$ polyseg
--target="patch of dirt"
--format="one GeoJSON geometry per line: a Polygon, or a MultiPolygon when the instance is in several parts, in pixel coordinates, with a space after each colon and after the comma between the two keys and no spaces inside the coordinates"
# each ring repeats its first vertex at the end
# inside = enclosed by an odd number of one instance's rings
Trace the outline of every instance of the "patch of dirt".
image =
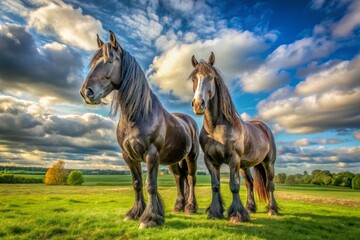
{"type": "Polygon", "coordinates": [[[360,207],[360,201],[356,200],[349,199],[333,198],[328,198],[324,197],[324,198],[313,196],[304,196],[296,194],[279,193],[275,195],[277,196],[276,197],[283,200],[289,200],[300,201],[304,202],[317,203],[331,205],[335,205],[351,207],[360,207]]]}

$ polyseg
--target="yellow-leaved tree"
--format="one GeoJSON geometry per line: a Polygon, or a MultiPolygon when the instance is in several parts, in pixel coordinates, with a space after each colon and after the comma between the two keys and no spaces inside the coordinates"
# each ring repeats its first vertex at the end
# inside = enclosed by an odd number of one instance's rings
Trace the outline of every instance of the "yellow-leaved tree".
{"type": "Polygon", "coordinates": [[[63,185],[66,183],[67,171],[65,168],[65,162],[61,160],[58,160],[57,162],[53,164],[51,168],[48,169],[45,175],[44,182],[47,185],[63,185]]]}

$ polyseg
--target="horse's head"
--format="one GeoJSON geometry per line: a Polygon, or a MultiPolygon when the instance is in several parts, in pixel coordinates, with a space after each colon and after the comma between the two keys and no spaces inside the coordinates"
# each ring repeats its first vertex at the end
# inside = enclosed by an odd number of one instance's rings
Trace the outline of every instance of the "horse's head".
{"type": "Polygon", "coordinates": [[[199,63],[193,55],[191,61],[194,68],[196,69],[191,73],[190,78],[193,82],[194,97],[192,101],[192,107],[195,114],[200,115],[204,114],[208,104],[208,101],[214,97],[215,93],[215,81],[216,73],[213,67],[215,60],[215,56],[212,51],[208,61],[209,62],[201,61],[199,63]]]}
{"type": "Polygon", "coordinates": [[[84,99],[87,104],[97,104],[101,103],[101,99],[104,98],[111,92],[119,86],[120,78],[120,70],[122,49],[119,45],[113,32],[109,30],[110,34],[110,42],[106,43],[103,42],[97,34],[97,43],[99,48],[94,55],[91,61],[90,70],[81,88],[80,93],[84,99]]]}

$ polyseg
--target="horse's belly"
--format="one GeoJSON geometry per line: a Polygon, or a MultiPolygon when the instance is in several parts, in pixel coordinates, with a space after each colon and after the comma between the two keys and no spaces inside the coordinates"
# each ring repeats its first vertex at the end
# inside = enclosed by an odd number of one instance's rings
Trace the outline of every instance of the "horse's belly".
{"type": "Polygon", "coordinates": [[[188,140],[184,139],[183,140],[179,139],[175,139],[172,141],[167,142],[162,150],[161,149],[160,156],[160,164],[165,165],[171,165],[180,161],[183,159],[187,156],[191,149],[191,144],[188,140]]]}
{"type": "Polygon", "coordinates": [[[264,146],[258,145],[259,146],[254,146],[247,148],[244,149],[244,153],[241,158],[241,167],[251,167],[256,165],[262,162],[266,157],[269,150],[264,144],[264,146]]]}

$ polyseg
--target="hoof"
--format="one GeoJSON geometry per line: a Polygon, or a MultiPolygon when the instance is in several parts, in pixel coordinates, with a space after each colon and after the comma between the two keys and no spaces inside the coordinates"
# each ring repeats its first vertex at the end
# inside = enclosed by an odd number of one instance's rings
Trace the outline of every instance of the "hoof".
{"type": "Polygon", "coordinates": [[[123,221],[125,222],[128,221],[133,220],[131,217],[127,216],[126,216],[123,221]]]}
{"type": "Polygon", "coordinates": [[[184,210],[184,209],[179,207],[175,207],[174,206],[173,213],[177,213],[185,211],[184,210]]]}
{"type": "Polygon", "coordinates": [[[197,208],[196,205],[190,204],[192,205],[187,205],[185,209],[185,214],[190,215],[195,214],[197,212],[197,208]]]}
{"type": "Polygon", "coordinates": [[[144,229],[158,226],[159,225],[155,222],[150,222],[146,223],[140,223],[139,228],[140,229],[144,229]]]}
{"type": "Polygon", "coordinates": [[[256,209],[252,207],[247,207],[246,209],[249,214],[253,214],[256,213],[256,209]]]}
{"type": "Polygon", "coordinates": [[[276,216],[277,214],[277,212],[273,210],[269,210],[268,215],[271,216],[276,216]]]}
{"type": "Polygon", "coordinates": [[[230,217],[230,222],[234,224],[236,224],[242,222],[241,219],[237,218],[239,217],[234,216],[232,217],[230,217]]]}

